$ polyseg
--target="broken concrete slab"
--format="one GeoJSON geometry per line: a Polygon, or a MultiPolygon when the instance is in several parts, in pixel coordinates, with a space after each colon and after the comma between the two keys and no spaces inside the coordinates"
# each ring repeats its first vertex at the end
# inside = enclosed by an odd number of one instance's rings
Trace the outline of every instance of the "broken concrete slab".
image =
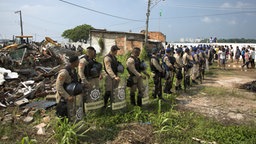
{"type": "Polygon", "coordinates": [[[2,135],[1,140],[6,140],[10,137],[6,136],[3,136],[2,135]]]}
{"type": "Polygon", "coordinates": [[[13,103],[17,106],[21,106],[26,104],[30,102],[29,101],[27,98],[23,98],[21,99],[16,101],[13,103]]]}
{"type": "Polygon", "coordinates": [[[45,98],[45,100],[52,101],[56,101],[56,95],[55,94],[53,95],[47,95],[45,98]]]}
{"type": "Polygon", "coordinates": [[[34,118],[30,116],[27,116],[23,121],[26,123],[31,123],[32,122],[34,118]]]}
{"type": "Polygon", "coordinates": [[[3,68],[4,67],[0,67],[0,73],[4,74],[7,73],[5,76],[5,79],[15,79],[19,77],[17,76],[19,76],[17,72],[12,72],[11,70],[3,68]]]}
{"type": "Polygon", "coordinates": [[[0,102],[0,106],[6,108],[7,106],[0,102]]]}
{"type": "Polygon", "coordinates": [[[43,122],[45,123],[49,123],[50,121],[50,116],[45,116],[47,117],[43,117],[43,122]]]}
{"type": "Polygon", "coordinates": [[[28,113],[28,116],[33,116],[40,111],[36,109],[37,110],[33,110],[28,113]]]}
{"type": "Polygon", "coordinates": [[[23,110],[21,114],[22,116],[27,115],[30,109],[31,108],[27,108],[23,110]]]}
{"type": "Polygon", "coordinates": [[[37,132],[37,135],[46,135],[45,130],[45,128],[40,127],[37,132]]]}
{"type": "Polygon", "coordinates": [[[19,77],[18,73],[14,72],[13,72],[10,70],[6,69],[2,67],[0,67],[0,85],[4,85],[2,84],[4,83],[6,79],[15,79],[19,77]]]}
{"type": "Polygon", "coordinates": [[[45,123],[41,123],[35,126],[34,127],[38,129],[41,128],[43,128],[47,125],[45,123]]]}

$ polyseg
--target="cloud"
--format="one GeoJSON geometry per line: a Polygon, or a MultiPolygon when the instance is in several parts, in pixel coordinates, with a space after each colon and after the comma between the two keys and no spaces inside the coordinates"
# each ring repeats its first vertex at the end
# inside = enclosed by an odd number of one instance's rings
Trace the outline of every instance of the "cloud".
{"type": "Polygon", "coordinates": [[[227,22],[229,23],[227,24],[232,25],[236,25],[237,24],[236,20],[231,20],[227,22]]]}
{"type": "Polygon", "coordinates": [[[206,16],[207,17],[202,18],[201,21],[207,23],[212,23],[214,21],[212,19],[206,16]]]}
{"type": "Polygon", "coordinates": [[[226,2],[224,3],[219,7],[222,8],[231,8],[232,6],[230,3],[226,2]]]}
{"type": "Polygon", "coordinates": [[[233,8],[237,9],[241,9],[250,8],[250,6],[251,4],[238,1],[239,2],[233,3],[226,2],[220,5],[220,8],[227,9],[233,9],[231,8],[235,9],[233,8]]]}

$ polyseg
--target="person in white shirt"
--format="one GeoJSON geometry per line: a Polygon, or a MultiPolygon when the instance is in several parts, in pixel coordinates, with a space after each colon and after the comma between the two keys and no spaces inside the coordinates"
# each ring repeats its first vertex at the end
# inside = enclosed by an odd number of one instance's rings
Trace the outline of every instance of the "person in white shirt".
{"type": "Polygon", "coordinates": [[[225,69],[226,56],[226,52],[224,47],[222,47],[222,48],[219,52],[219,57],[221,69],[223,68],[225,71],[226,67],[225,69]]]}

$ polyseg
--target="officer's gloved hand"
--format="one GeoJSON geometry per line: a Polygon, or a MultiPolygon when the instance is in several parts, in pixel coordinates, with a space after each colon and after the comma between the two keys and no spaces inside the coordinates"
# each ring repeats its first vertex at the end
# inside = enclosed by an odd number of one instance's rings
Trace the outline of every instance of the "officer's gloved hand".
{"type": "Polygon", "coordinates": [[[81,83],[83,84],[85,88],[90,88],[91,86],[89,82],[83,82],[85,83],[81,83]]]}
{"type": "Polygon", "coordinates": [[[73,102],[71,101],[73,101],[73,97],[71,96],[70,95],[67,99],[67,101],[73,102]]]}
{"type": "Polygon", "coordinates": [[[119,77],[115,77],[114,80],[119,81],[121,79],[119,77]]]}

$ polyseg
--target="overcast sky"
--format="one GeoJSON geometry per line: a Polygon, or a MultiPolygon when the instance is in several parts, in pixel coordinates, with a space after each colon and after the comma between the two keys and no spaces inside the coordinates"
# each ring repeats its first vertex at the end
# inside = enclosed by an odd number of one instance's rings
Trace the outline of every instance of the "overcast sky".
{"type": "MultiPolygon", "coordinates": [[[[139,32],[145,28],[147,5],[148,0],[60,0],[0,0],[0,38],[7,38],[11,39],[13,35],[20,35],[20,21],[19,14],[13,12],[21,10],[22,14],[24,35],[33,35],[36,41],[42,41],[46,35],[58,41],[63,41],[61,36],[62,32],[68,29],[84,24],[88,24],[95,28],[111,30],[109,31],[139,32]]],[[[167,41],[175,41],[181,38],[207,38],[211,37],[224,38],[256,38],[256,0],[163,0],[152,0],[151,4],[149,24],[149,31],[160,31],[166,35],[167,41]],[[160,17],[160,11],[162,14],[160,17]]]]}

